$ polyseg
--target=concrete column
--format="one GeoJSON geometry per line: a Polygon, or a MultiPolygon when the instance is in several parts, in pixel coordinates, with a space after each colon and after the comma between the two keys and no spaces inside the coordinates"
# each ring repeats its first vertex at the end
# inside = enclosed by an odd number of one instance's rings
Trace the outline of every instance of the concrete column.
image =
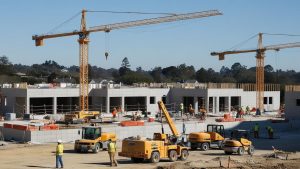
{"type": "Polygon", "coordinates": [[[231,112],[231,96],[229,96],[228,99],[228,111],[231,112]]]}
{"type": "Polygon", "coordinates": [[[219,111],[219,97],[215,97],[216,101],[216,112],[218,115],[219,111]]]}
{"type": "Polygon", "coordinates": [[[30,114],[30,97],[26,97],[26,104],[25,102],[26,106],[26,112],[24,113],[29,114],[30,114]]]}
{"type": "Polygon", "coordinates": [[[121,97],[121,108],[124,113],[125,111],[125,101],[124,97],[121,97]]]}
{"type": "Polygon", "coordinates": [[[110,98],[107,94],[106,101],[106,113],[110,113],[109,108],[110,110],[110,98]]]}
{"type": "Polygon", "coordinates": [[[194,108],[196,114],[198,111],[198,98],[196,97],[194,97],[194,108]]]}
{"type": "Polygon", "coordinates": [[[57,114],[57,97],[53,97],[53,114],[57,114]]]}

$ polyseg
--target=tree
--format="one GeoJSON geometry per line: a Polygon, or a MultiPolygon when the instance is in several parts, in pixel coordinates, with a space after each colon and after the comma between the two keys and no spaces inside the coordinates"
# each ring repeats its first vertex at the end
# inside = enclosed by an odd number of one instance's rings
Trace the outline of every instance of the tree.
{"type": "Polygon", "coordinates": [[[129,61],[127,57],[125,57],[122,61],[121,67],[127,68],[130,69],[130,66],[129,61]]]}
{"type": "Polygon", "coordinates": [[[53,80],[57,78],[57,74],[54,72],[50,74],[47,78],[48,83],[52,83],[55,81],[53,80]]]}
{"type": "Polygon", "coordinates": [[[0,65],[11,65],[11,64],[8,59],[7,56],[4,55],[0,57],[0,65]]]}
{"type": "Polygon", "coordinates": [[[119,69],[119,75],[122,76],[123,76],[127,73],[131,71],[130,69],[130,65],[127,57],[125,57],[122,61],[121,67],[119,69]]]}

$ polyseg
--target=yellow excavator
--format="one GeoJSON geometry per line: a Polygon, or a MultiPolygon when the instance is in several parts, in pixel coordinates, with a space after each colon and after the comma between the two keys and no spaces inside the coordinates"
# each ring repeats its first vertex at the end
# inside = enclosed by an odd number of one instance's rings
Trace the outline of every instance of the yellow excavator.
{"type": "Polygon", "coordinates": [[[189,154],[188,151],[188,147],[183,146],[180,142],[182,138],[181,137],[163,102],[159,100],[158,104],[159,108],[165,117],[168,124],[172,132],[172,135],[165,134],[162,127],[162,133],[154,133],[153,139],[149,139],[133,138],[127,138],[122,141],[122,151],[118,153],[120,157],[121,156],[130,158],[134,162],[141,162],[145,160],[150,160],[150,162],[155,163],[159,162],[161,158],[162,159],[167,158],[171,161],[175,161],[179,158],[181,160],[186,160],[189,154]]]}
{"type": "Polygon", "coordinates": [[[188,138],[189,138],[190,145],[192,150],[195,150],[199,148],[204,151],[206,151],[210,148],[212,147],[216,147],[220,149],[222,149],[225,138],[225,133],[224,126],[222,125],[209,124],[208,126],[207,124],[207,128],[206,132],[196,132],[190,133],[188,138]]]}
{"type": "Polygon", "coordinates": [[[116,141],[116,134],[112,133],[108,133],[102,132],[102,128],[98,126],[88,126],[82,128],[82,139],[78,140],[75,141],[74,150],[79,153],[80,152],[87,152],[90,150],[92,150],[92,152],[97,153],[102,149],[104,149],[104,150],[108,148],[108,142],[110,138],[112,141],[116,141]]]}
{"type": "Polygon", "coordinates": [[[237,154],[242,155],[246,152],[245,151],[250,155],[252,155],[254,152],[254,147],[252,143],[249,139],[249,131],[245,130],[237,129],[231,132],[231,138],[226,140],[224,143],[224,147],[223,147],[225,154],[227,154],[229,155],[233,153],[239,153],[237,154]]]}

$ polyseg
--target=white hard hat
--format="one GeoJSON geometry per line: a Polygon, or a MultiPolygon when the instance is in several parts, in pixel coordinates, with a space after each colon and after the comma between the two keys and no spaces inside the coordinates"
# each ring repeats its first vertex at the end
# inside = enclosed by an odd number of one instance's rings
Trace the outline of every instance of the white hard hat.
{"type": "Polygon", "coordinates": [[[62,143],[62,140],[60,139],[56,142],[61,143],[62,143]]]}

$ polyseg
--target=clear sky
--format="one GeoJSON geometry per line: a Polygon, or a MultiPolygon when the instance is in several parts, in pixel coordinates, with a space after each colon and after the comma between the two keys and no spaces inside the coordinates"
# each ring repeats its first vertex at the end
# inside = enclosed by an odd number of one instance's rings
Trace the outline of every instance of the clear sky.
{"type": "MultiPolygon", "coordinates": [[[[77,36],[45,40],[45,46],[36,48],[31,35],[47,33],[53,28],[71,17],[83,9],[94,10],[129,11],[184,13],[217,9],[224,15],[199,19],[132,28],[112,31],[106,37],[104,32],[93,33],[90,35],[89,64],[106,68],[119,68],[124,57],[128,57],[132,70],[139,66],[146,70],[159,66],[163,67],[182,64],[194,65],[196,69],[203,68],[212,68],[218,71],[223,65],[230,67],[233,63],[238,62],[249,67],[255,66],[254,53],[234,55],[228,55],[224,61],[219,61],[216,57],[210,56],[210,52],[226,50],[260,32],[275,33],[300,34],[300,0],[294,0],[180,0],[165,1],[159,0],[72,0],[0,0],[0,28],[1,32],[0,45],[0,55],[7,55],[11,62],[29,65],[36,63],[42,63],[46,60],[54,60],[64,66],[79,65],[77,36]],[[104,55],[106,43],[111,54],[106,62],[104,55]]],[[[275,69],[294,70],[300,71],[300,48],[286,49],[279,52],[267,52],[265,64],[271,64],[275,69]]],[[[87,20],[88,27],[106,24],[160,16],[157,15],[114,14],[88,13],[87,20]]],[[[263,41],[264,45],[294,42],[300,42],[300,37],[270,36],[265,35],[263,41]]],[[[65,32],[79,29],[80,21],[80,15],[54,32],[65,32]]],[[[237,49],[257,48],[257,37],[247,43],[237,49]]]]}

